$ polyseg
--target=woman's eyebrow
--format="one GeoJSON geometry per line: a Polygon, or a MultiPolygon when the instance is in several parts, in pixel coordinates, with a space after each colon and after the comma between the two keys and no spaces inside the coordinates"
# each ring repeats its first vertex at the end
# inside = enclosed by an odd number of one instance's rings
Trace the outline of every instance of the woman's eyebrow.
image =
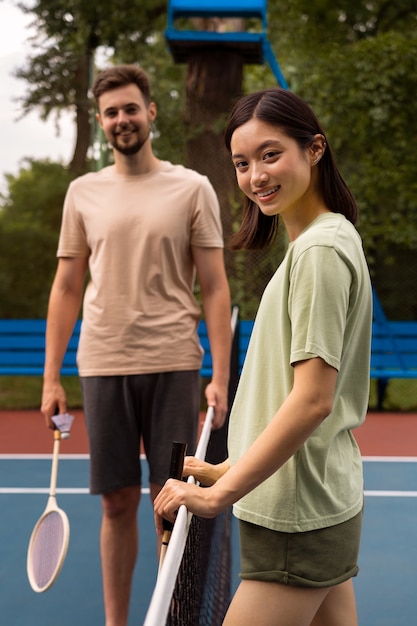
{"type": "MultiPolygon", "coordinates": [[[[281,143],[279,139],[270,139],[272,140],[267,140],[262,143],[256,148],[256,152],[260,152],[265,149],[272,146],[276,146],[276,145],[281,143]]],[[[246,155],[236,153],[232,153],[232,158],[242,158],[246,155]]]]}

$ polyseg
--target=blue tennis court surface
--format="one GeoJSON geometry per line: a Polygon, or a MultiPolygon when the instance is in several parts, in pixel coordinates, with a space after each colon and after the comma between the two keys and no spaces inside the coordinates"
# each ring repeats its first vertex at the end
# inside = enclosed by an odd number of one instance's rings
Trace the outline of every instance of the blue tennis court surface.
{"type": "MultiPolygon", "coordinates": [[[[62,455],[59,466],[57,499],[59,506],[65,510],[70,520],[71,534],[68,555],[59,578],[49,591],[39,595],[31,590],[26,575],[26,561],[27,547],[32,528],[45,507],[48,495],[51,463],[50,456],[35,455],[31,456],[0,455],[0,577],[1,583],[0,608],[1,624],[8,626],[99,626],[104,623],[99,552],[99,532],[101,513],[100,498],[88,495],[88,457],[62,455]]],[[[360,574],[355,580],[360,626],[410,626],[416,623],[417,595],[417,458],[365,459],[365,507],[364,528],[360,558],[360,574]]],[[[134,578],[129,626],[139,626],[143,623],[156,578],[157,569],[155,532],[149,495],[144,493],[139,514],[140,538],[140,555],[134,578]]],[[[238,540],[235,523],[233,529],[233,591],[238,583],[238,540]]]]}

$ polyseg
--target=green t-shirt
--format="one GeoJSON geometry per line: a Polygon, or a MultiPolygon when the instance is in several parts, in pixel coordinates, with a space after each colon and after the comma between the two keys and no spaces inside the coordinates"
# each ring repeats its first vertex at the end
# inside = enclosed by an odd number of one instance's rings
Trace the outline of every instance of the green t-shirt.
{"type": "Polygon", "coordinates": [[[369,373],[372,318],[372,300],[370,280],[360,238],[353,225],[340,214],[326,213],[315,219],[309,226],[289,247],[285,258],[265,290],[256,319],[241,378],[231,413],[229,433],[229,453],[231,464],[236,462],[265,428],[291,391],[293,384],[293,363],[318,356],[339,371],[332,411],[298,451],[271,477],[235,504],[234,513],[240,519],[272,529],[287,532],[299,532],[334,525],[350,519],[361,510],[363,502],[363,482],[361,456],[351,431],[365,420],[369,397],[369,373]]]}

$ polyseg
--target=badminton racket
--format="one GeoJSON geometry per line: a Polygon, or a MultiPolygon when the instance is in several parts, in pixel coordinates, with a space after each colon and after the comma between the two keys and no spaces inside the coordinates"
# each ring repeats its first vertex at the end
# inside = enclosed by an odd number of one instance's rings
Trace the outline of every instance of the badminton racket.
{"type": "MultiPolygon", "coordinates": [[[[169,474],[169,478],[174,478],[178,480],[182,479],[183,468],[187,445],[186,443],[177,442],[173,442],[172,447],[170,467],[169,474]]],[[[173,527],[173,523],[163,518],[163,531],[159,563],[159,571],[161,568],[165,557],[173,527]]]]}
{"type": "Polygon", "coordinates": [[[54,416],[55,425],[59,424],[54,431],[54,441],[51,474],[49,496],[46,507],[36,524],[32,532],[29,543],[27,557],[27,572],[30,585],[35,592],[41,593],[50,588],[56,580],[62,568],[67,552],[69,542],[70,530],[69,521],[65,512],[58,507],[56,497],[56,488],[58,469],[59,450],[61,435],[65,438],[69,438],[69,432],[73,417],[68,415],[66,419],[61,416],[54,416]]]}

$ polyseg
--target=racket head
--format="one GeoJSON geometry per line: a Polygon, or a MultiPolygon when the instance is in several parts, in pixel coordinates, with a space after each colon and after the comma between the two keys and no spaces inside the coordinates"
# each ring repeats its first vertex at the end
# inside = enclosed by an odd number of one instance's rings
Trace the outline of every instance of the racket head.
{"type": "Polygon", "coordinates": [[[42,593],[51,587],[56,580],[62,568],[67,553],[70,533],[69,521],[65,512],[57,507],[53,507],[45,510],[33,529],[29,543],[27,557],[27,572],[30,585],[35,592],[42,593]]]}

